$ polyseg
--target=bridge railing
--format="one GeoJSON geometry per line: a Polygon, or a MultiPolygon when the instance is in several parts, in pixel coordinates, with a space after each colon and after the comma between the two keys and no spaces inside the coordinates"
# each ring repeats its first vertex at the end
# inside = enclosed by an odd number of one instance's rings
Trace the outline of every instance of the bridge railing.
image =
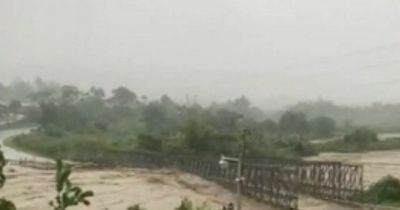
{"type": "MultiPolygon", "coordinates": [[[[243,194],[263,202],[285,209],[298,209],[298,194],[307,194],[329,200],[343,200],[350,201],[359,198],[363,191],[363,167],[360,165],[352,165],[335,162],[311,162],[274,159],[270,160],[266,159],[261,162],[245,164],[243,170],[245,181],[242,186],[243,188],[243,194]]],[[[205,159],[190,157],[167,155],[156,153],[138,151],[136,152],[123,152],[83,154],[63,158],[81,162],[90,162],[95,164],[95,167],[127,167],[150,168],[173,168],[200,176],[218,183],[223,186],[234,191],[236,184],[235,182],[237,165],[231,164],[226,170],[220,167],[217,159],[205,159]]],[[[16,161],[12,164],[28,165],[40,168],[46,168],[55,167],[48,164],[37,164],[27,161],[16,161]]]]}

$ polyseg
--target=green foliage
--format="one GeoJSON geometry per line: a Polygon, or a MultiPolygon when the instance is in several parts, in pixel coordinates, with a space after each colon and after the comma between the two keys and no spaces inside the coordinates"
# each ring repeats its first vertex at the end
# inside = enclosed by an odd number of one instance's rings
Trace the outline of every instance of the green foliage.
{"type": "Polygon", "coordinates": [[[317,155],[318,151],[316,147],[306,141],[297,138],[293,138],[275,139],[262,139],[262,141],[256,142],[250,141],[249,145],[248,158],[255,158],[260,159],[264,158],[268,153],[267,157],[286,158],[291,159],[295,159],[300,157],[307,156],[317,155]]]}
{"type": "Polygon", "coordinates": [[[35,152],[44,156],[52,158],[66,157],[73,157],[82,153],[94,153],[105,152],[115,150],[129,149],[131,146],[130,142],[124,141],[120,139],[110,140],[109,142],[107,135],[87,134],[76,134],[66,133],[61,137],[56,137],[45,135],[39,132],[33,132],[28,135],[22,135],[14,137],[14,139],[5,143],[8,145],[19,148],[25,151],[35,152]],[[116,145],[115,142],[120,143],[116,145]]]}
{"type": "Polygon", "coordinates": [[[65,131],[62,128],[52,124],[49,124],[46,128],[45,130],[44,128],[44,134],[48,136],[60,138],[61,137],[63,137],[65,131]]]}
{"type": "Polygon", "coordinates": [[[18,100],[12,100],[9,104],[9,106],[8,107],[11,113],[17,113],[21,110],[22,106],[21,102],[18,100]]]}
{"type": "Polygon", "coordinates": [[[98,98],[100,98],[100,99],[105,97],[105,93],[104,89],[103,89],[100,87],[96,87],[92,86],[90,89],[90,93],[94,96],[98,98]]]}
{"type": "Polygon", "coordinates": [[[400,149],[400,139],[390,139],[390,140],[371,142],[364,144],[358,144],[348,143],[343,140],[324,143],[316,145],[316,146],[320,152],[343,152],[347,153],[352,152],[375,151],[380,150],[391,150],[400,149]]]}
{"type": "Polygon", "coordinates": [[[274,134],[278,132],[279,128],[276,122],[272,120],[268,119],[267,119],[263,121],[259,124],[258,128],[260,129],[260,130],[269,134],[274,134]]]}
{"type": "Polygon", "coordinates": [[[143,115],[144,121],[146,122],[147,130],[150,132],[158,133],[162,133],[165,132],[168,127],[168,123],[172,123],[173,122],[169,122],[168,118],[167,107],[164,107],[161,103],[157,102],[151,102],[144,108],[143,115]]]}
{"type": "Polygon", "coordinates": [[[195,207],[193,204],[189,199],[185,198],[178,207],[173,210],[209,210],[210,208],[208,206],[204,205],[200,207],[195,207]]]}
{"type": "Polygon", "coordinates": [[[216,112],[216,125],[220,130],[231,132],[236,130],[237,128],[237,122],[241,117],[242,119],[242,115],[232,111],[226,109],[222,109],[216,112]]]}
{"type": "Polygon", "coordinates": [[[324,137],[329,137],[333,135],[336,129],[336,122],[332,119],[328,117],[316,117],[312,119],[309,121],[311,132],[317,137],[319,138],[324,137]]]}
{"type": "MultiPolygon", "coordinates": [[[[204,107],[198,104],[180,105],[164,94],[159,100],[147,101],[147,97],[138,98],[134,92],[125,87],[120,87],[113,90],[113,95],[109,98],[105,98],[104,90],[98,87],[93,87],[86,92],[80,90],[76,87],[68,85],[52,88],[48,88],[43,81],[37,79],[36,84],[38,90],[45,91],[52,89],[48,95],[40,100],[40,105],[38,109],[32,109],[32,120],[37,119],[41,126],[40,130],[36,133],[21,137],[14,144],[22,149],[52,157],[72,157],[76,154],[95,151],[100,151],[104,153],[117,151],[150,150],[159,152],[204,155],[236,154],[238,149],[236,136],[241,127],[248,127],[255,128],[260,132],[261,140],[265,143],[253,142],[258,148],[254,149],[258,157],[275,156],[287,156],[296,157],[313,153],[312,148],[304,143],[286,144],[287,139],[292,137],[306,139],[313,135],[309,130],[310,126],[305,114],[297,112],[288,112],[283,115],[279,123],[265,118],[265,114],[257,108],[252,106],[249,100],[244,96],[219,104],[215,103],[208,107],[204,107]]],[[[316,123],[312,130],[319,133],[316,135],[329,135],[333,132],[328,121],[328,126],[320,128],[323,123],[316,123]]]]}
{"type": "Polygon", "coordinates": [[[9,101],[13,100],[26,101],[29,99],[30,94],[32,94],[33,90],[33,88],[28,82],[20,80],[14,80],[11,84],[7,85],[0,84],[0,100],[9,101]]]}
{"type": "Polygon", "coordinates": [[[305,141],[294,140],[289,143],[289,147],[292,149],[293,153],[297,155],[298,156],[302,156],[302,157],[306,156],[310,156],[317,155],[318,153],[317,149],[311,144],[309,142],[305,141]]]}
{"type": "Polygon", "coordinates": [[[289,109],[298,111],[306,113],[309,117],[325,116],[329,117],[333,119],[337,122],[338,129],[348,131],[349,126],[353,125],[356,127],[363,126],[367,126],[373,128],[377,130],[390,131],[398,131],[400,128],[400,119],[398,116],[400,104],[382,104],[376,103],[366,106],[352,106],[344,106],[336,104],[331,101],[319,100],[317,101],[305,102],[301,102],[293,106],[289,107],[289,109]]]}
{"type": "Polygon", "coordinates": [[[0,210],[16,210],[16,208],[13,202],[10,201],[6,199],[2,198],[1,200],[0,198],[0,210]]]}
{"type": "Polygon", "coordinates": [[[351,144],[357,144],[361,146],[362,145],[367,145],[370,143],[377,142],[378,140],[377,134],[373,131],[367,128],[360,128],[358,129],[357,129],[350,134],[345,136],[344,139],[345,142],[351,144]]]}
{"type": "Polygon", "coordinates": [[[79,89],[77,87],[70,85],[65,85],[61,87],[61,95],[63,102],[68,103],[74,102],[78,97],[80,93],[79,89]]]}
{"type": "Polygon", "coordinates": [[[127,210],[147,210],[143,208],[142,208],[138,205],[134,205],[129,207],[128,206],[127,210]]]}
{"type": "Polygon", "coordinates": [[[155,151],[161,151],[162,149],[162,140],[152,135],[145,134],[142,134],[138,135],[138,148],[141,149],[155,151]]]}
{"type": "Polygon", "coordinates": [[[90,205],[90,203],[87,199],[95,194],[91,191],[84,191],[78,186],[73,186],[69,178],[71,174],[71,170],[70,166],[64,164],[61,160],[57,160],[56,186],[57,195],[55,201],[51,201],[50,204],[55,210],[64,210],[70,207],[80,205],[78,204],[90,205]]]}
{"type": "Polygon", "coordinates": [[[279,122],[279,127],[281,132],[289,134],[305,135],[304,134],[308,133],[309,129],[309,127],[305,114],[301,112],[288,111],[284,113],[279,122]]]}
{"type": "Polygon", "coordinates": [[[369,129],[365,128],[359,128],[354,131],[350,134],[345,136],[343,140],[329,142],[317,145],[319,151],[322,152],[332,151],[337,152],[358,152],[380,150],[391,150],[400,148],[400,139],[396,138],[390,139],[383,141],[379,141],[375,132],[369,129]]]}
{"type": "Polygon", "coordinates": [[[195,151],[207,151],[208,147],[208,141],[210,138],[210,131],[204,126],[193,120],[190,120],[187,125],[183,131],[185,138],[185,142],[187,146],[195,151]]]}
{"type": "Polygon", "coordinates": [[[127,107],[131,105],[135,102],[136,102],[137,98],[136,94],[127,88],[125,87],[120,87],[118,88],[113,90],[113,96],[110,100],[115,106],[122,107],[127,107]]]}
{"type": "Polygon", "coordinates": [[[383,178],[369,187],[369,188],[364,194],[364,201],[367,202],[376,204],[393,203],[400,203],[400,180],[396,178],[389,175],[383,178]]]}
{"type": "Polygon", "coordinates": [[[6,178],[4,174],[4,170],[3,172],[5,165],[6,167],[6,160],[2,151],[0,149],[0,187],[1,189],[4,185],[6,181],[6,178]]]}

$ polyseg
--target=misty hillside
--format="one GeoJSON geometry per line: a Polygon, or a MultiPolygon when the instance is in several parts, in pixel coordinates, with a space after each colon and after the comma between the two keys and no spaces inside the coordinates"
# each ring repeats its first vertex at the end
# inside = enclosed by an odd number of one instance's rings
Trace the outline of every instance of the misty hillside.
{"type": "Polygon", "coordinates": [[[400,104],[389,104],[375,103],[371,105],[361,106],[346,106],[338,105],[333,102],[329,101],[319,100],[320,101],[300,102],[291,106],[287,109],[303,112],[309,117],[322,116],[327,116],[335,119],[338,124],[344,127],[347,126],[369,126],[377,129],[390,130],[395,130],[400,128],[400,104]]]}

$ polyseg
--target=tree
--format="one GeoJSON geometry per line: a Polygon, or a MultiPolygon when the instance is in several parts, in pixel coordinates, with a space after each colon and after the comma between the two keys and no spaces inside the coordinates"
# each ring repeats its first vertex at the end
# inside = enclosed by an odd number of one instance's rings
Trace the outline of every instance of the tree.
{"type": "Polygon", "coordinates": [[[30,85],[29,83],[19,79],[17,79],[12,82],[10,87],[11,95],[14,99],[23,100],[28,99],[31,94],[33,89],[30,85]]]}
{"type": "Polygon", "coordinates": [[[12,100],[9,104],[9,109],[12,113],[16,113],[15,114],[19,112],[22,107],[22,105],[20,101],[18,100],[12,100]]]}
{"type": "Polygon", "coordinates": [[[160,100],[163,105],[166,106],[174,106],[176,105],[174,101],[167,95],[164,94],[161,98],[160,100]]]}
{"type": "Polygon", "coordinates": [[[300,112],[290,111],[286,111],[282,116],[279,122],[279,127],[281,132],[283,132],[287,134],[294,134],[303,135],[309,132],[309,126],[304,113],[300,112]]]}
{"type": "Polygon", "coordinates": [[[39,90],[31,94],[30,97],[33,101],[37,102],[41,103],[39,102],[50,101],[48,100],[55,94],[56,90],[46,89],[41,89],[43,90],[39,90]]]}
{"type": "Polygon", "coordinates": [[[310,120],[310,128],[312,133],[318,137],[329,137],[333,135],[336,129],[336,122],[332,119],[328,117],[317,117],[310,120]]]}
{"type": "Polygon", "coordinates": [[[90,89],[90,93],[94,96],[98,98],[104,98],[105,96],[105,91],[100,87],[96,87],[92,86],[90,89]]]}
{"type": "Polygon", "coordinates": [[[345,136],[344,139],[346,143],[351,143],[359,145],[363,147],[368,146],[369,143],[376,142],[378,141],[378,138],[376,132],[375,132],[370,129],[366,128],[358,128],[350,134],[345,136]]]}
{"type": "Polygon", "coordinates": [[[66,86],[62,86],[61,90],[62,98],[68,102],[74,101],[78,98],[79,94],[80,93],[78,88],[74,86],[70,85],[64,85],[66,86]]]}
{"type": "Polygon", "coordinates": [[[193,120],[190,120],[187,124],[183,131],[185,137],[185,141],[187,146],[195,151],[203,151],[203,152],[207,151],[208,146],[209,134],[208,130],[197,122],[193,120]]]}
{"type": "Polygon", "coordinates": [[[53,103],[41,103],[40,105],[41,115],[40,124],[45,127],[50,124],[55,124],[58,120],[57,106],[53,103]]]}
{"type": "Polygon", "coordinates": [[[368,190],[364,193],[364,198],[366,202],[370,203],[381,204],[386,202],[387,203],[397,203],[400,199],[400,180],[390,175],[389,175],[382,178],[377,182],[371,185],[368,190]]]}
{"type": "Polygon", "coordinates": [[[166,110],[159,102],[151,102],[146,106],[145,107],[143,113],[144,121],[146,122],[147,128],[150,132],[161,132],[163,129],[168,123],[167,121],[166,110]]]}
{"type": "Polygon", "coordinates": [[[38,78],[36,78],[35,82],[34,82],[36,90],[37,91],[32,92],[30,96],[31,99],[36,102],[41,102],[48,101],[52,99],[56,96],[61,92],[62,92],[60,85],[56,83],[48,82],[43,81],[40,77],[38,78]]]}
{"type": "Polygon", "coordinates": [[[8,96],[8,88],[4,85],[1,83],[0,84],[0,99],[6,99],[8,96]]]}
{"type": "Polygon", "coordinates": [[[237,121],[242,118],[242,115],[232,111],[230,111],[226,109],[222,109],[216,112],[216,123],[218,128],[222,130],[228,131],[232,131],[236,129],[237,127],[237,121]]]}
{"type": "Polygon", "coordinates": [[[132,105],[137,99],[136,94],[127,88],[125,87],[120,87],[118,88],[113,90],[113,95],[111,99],[109,100],[116,106],[123,107],[127,107],[132,105]]]}
{"type": "Polygon", "coordinates": [[[138,136],[138,147],[141,149],[155,151],[161,151],[162,149],[162,143],[161,139],[154,136],[145,134],[142,134],[138,136]]]}
{"type": "Polygon", "coordinates": [[[250,108],[251,102],[244,96],[243,96],[239,98],[234,100],[232,104],[233,104],[233,106],[236,110],[237,111],[241,112],[241,113],[245,112],[250,108]]]}
{"type": "Polygon", "coordinates": [[[272,120],[268,119],[267,119],[263,121],[259,124],[259,126],[261,130],[271,134],[274,133],[276,133],[278,131],[278,127],[277,123],[272,120]]]}

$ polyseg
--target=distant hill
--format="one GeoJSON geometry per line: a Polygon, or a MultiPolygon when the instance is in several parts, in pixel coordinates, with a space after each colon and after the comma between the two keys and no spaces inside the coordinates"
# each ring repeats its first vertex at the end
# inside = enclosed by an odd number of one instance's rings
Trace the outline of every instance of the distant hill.
{"type": "Polygon", "coordinates": [[[300,102],[287,108],[289,110],[300,111],[305,113],[307,117],[326,116],[335,119],[338,125],[342,127],[351,126],[367,126],[378,130],[385,131],[400,131],[400,104],[387,104],[375,103],[371,105],[365,106],[346,106],[338,105],[331,101],[321,100],[316,101],[300,102]]]}

